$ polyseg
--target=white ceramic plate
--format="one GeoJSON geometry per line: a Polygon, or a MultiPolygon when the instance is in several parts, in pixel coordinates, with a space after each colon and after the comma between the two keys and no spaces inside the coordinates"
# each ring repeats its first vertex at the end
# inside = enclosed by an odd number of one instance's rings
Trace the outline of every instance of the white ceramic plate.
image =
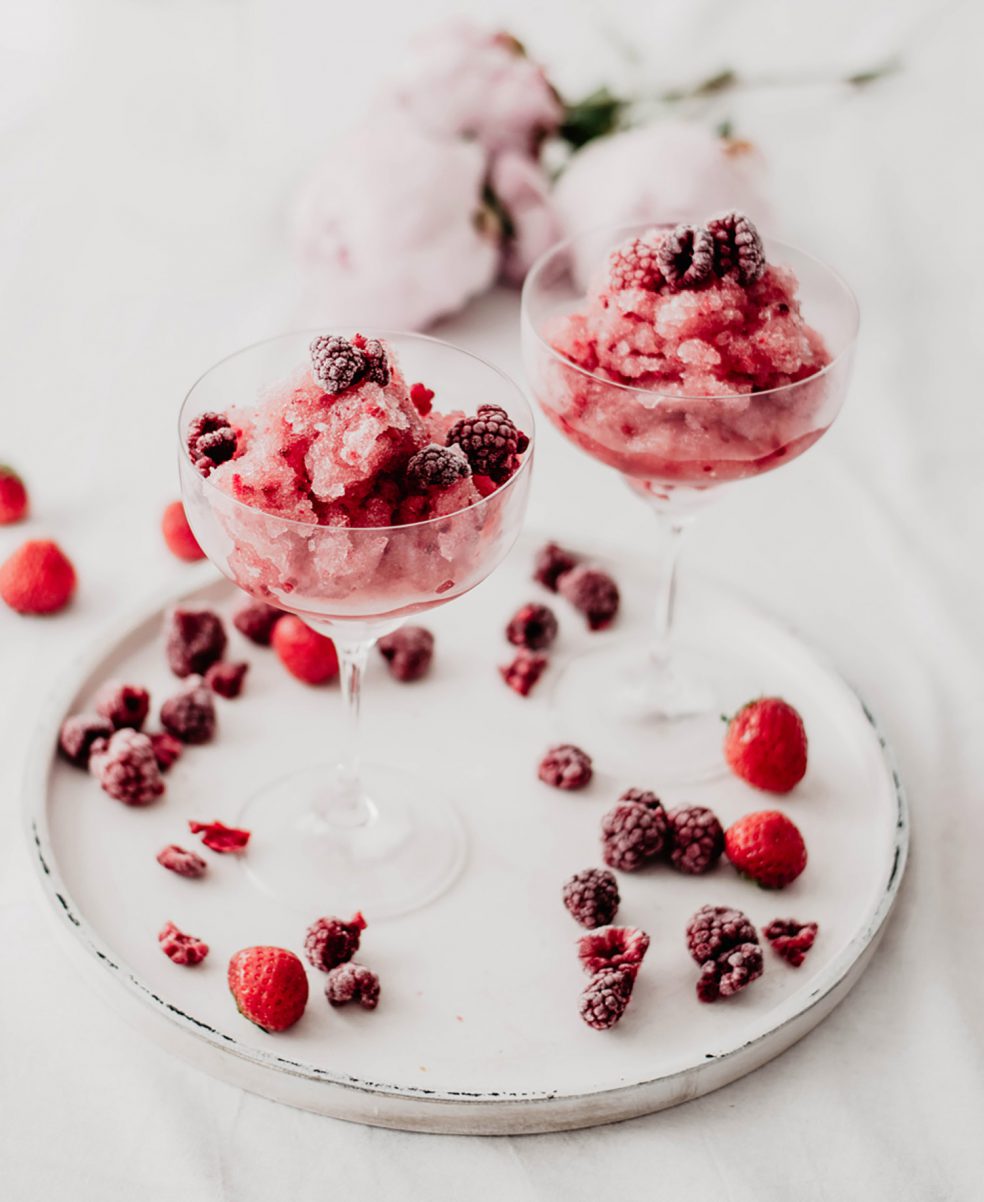
{"type": "MultiPolygon", "coordinates": [[[[230,657],[252,661],[246,691],[236,702],[218,701],[221,731],[214,745],[189,749],[170,773],[166,798],[148,809],[130,809],[105,796],[92,779],[53,755],[59,724],[109,676],[150,686],[156,707],[176,686],[164,663],[159,632],[164,597],[82,667],[45,715],[29,765],[25,803],[30,846],[46,899],[79,964],[108,1000],[150,1037],[208,1072],[272,1098],[337,1117],[405,1129],[469,1133],[533,1132],[593,1125],[654,1111],[720,1087],[765,1063],[810,1030],[846,995],[875,949],[903,874],[909,833],[903,791],[882,737],[857,695],[794,636],[719,590],[706,596],[720,637],[740,639],[760,668],[757,692],[781,693],[801,709],[810,737],[810,772],[794,794],[777,802],[729,776],[684,790],[661,790],[658,772],[599,753],[591,787],[573,795],[552,790],[535,779],[543,748],[566,733],[555,729],[547,679],[524,701],[503,686],[494,668],[509,657],[500,629],[518,603],[543,594],[528,578],[532,543],[527,538],[486,585],[425,619],[438,638],[432,677],[409,687],[392,681],[377,658],[367,683],[367,741],[402,764],[427,774],[458,804],[469,835],[469,858],[462,879],[437,902],[405,918],[368,925],[359,959],[380,972],[384,995],[378,1011],[332,1010],[322,998],[320,974],[311,970],[311,999],[303,1019],[286,1034],[267,1035],[239,1016],[224,984],[227,958],[242,945],[273,943],[299,951],[310,916],[280,908],[253,888],[236,858],[211,855],[208,876],[192,882],[160,869],[153,857],[166,842],[194,846],[187,818],[233,820],[256,783],[323,756],[340,702],[336,687],[309,689],[288,677],[272,655],[230,632],[230,657]],[[600,862],[596,834],[603,813],[628,785],[655,789],[669,806],[689,801],[711,805],[726,825],[751,809],[781,808],[796,819],[811,855],[807,871],[783,893],[763,891],[737,877],[725,861],[707,877],[683,877],[664,866],[620,878],[623,900],[617,921],[645,927],[653,940],[626,1017],[612,1032],[592,1032],[577,1017],[578,994],[585,981],[574,948],[579,931],[560,903],[561,883],[571,872],[600,862]],[[820,935],[804,966],[794,971],[767,949],[764,977],[731,1001],[701,1006],[693,994],[697,971],[684,946],[685,922],[704,903],[737,905],[760,926],[777,916],[819,921],[820,935]],[[160,951],[155,934],[167,919],[208,941],[211,955],[193,970],[173,965],[160,951]]],[[[645,620],[646,577],[628,561],[613,564],[626,600],[616,631],[589,635],[561,600],[557,657],[640,628],[645,620]]],[[[188,600],[229,611],[235,591],[222,580],[198,589],[188,600]]]]}

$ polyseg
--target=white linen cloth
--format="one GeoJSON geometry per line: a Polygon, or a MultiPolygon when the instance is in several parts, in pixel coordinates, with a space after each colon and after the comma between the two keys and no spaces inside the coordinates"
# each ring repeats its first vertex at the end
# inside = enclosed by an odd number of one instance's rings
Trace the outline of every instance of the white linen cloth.
{"type": "MultiPolygon", "coordinates": [[[[721,106],[766,153],[785,234],[839,265],[857,289],[865,316],[857,370],[844,414],[832,433],[800,463],[728,493],[694,530],[684,570],[711,570],[777,610],[830,653],[871,704],[896,748],[913,810],[913,855],[898,907],[870,970],[832,1017],[791,1051],[740,1083],[671,1111],[608,1128],[540,1137],[487,1139],[423,1136],[358,1127],[283,1108],[198,1074],[120,1024],[63,960],[33,890],[19,822],[24,751],[44,697],[75,655],[111,631],[122,612],[183,572],[159,541],[158,512],[176,493],[173,440],[176,409],[187,385],[223,352],[297,322],[281,218],[290,186],[336,122],[346,122],[398,54],[407,30],[454,10],[445,0],[352,8],[311,3],[9,0],[0,17],[0,458],[19,465],[33,493],[31,526],[0,530],[0,558],[27,535],[55,535],[77,562],[82,587],[71,612],[49,621],[0,615],[0,1198],[119,1202],[474,1198],[529,1202],[567,1197],[899,1202],[981,1198],[984,1160],[984,981],[979,879],[984,829],[984,618],[981,342],[981,7],[904,3],[599,5],[649,57],[657,84],[727,67],[800,76],[800,84],[737,93],[721,106]],[[809,80],[864,67],[902,47],[904,70],[863,92],[809,80]]],[[[646,514],[614,477],[543,428],[530,522],[559,538],[601,537],[642,550],[650,536],[646,514]]],[[[572,81],[594,82],[615,61],[587,6],[552,0],[537,7],[506,1],[489,7],[572,81]]],[[[519,373],[516,299],[500,292],[438,331],[519,373]]]]}

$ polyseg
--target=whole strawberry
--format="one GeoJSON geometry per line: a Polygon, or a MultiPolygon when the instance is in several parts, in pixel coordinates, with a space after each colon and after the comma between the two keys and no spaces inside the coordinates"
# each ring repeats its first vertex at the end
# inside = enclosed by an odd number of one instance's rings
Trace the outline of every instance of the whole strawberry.
{"type": "Polygon", "coordinates": [[[161,528],[164,540],[168,548],[177,558],[190,562],[202,559],[206,555],[198,543],[188,522],[184,508],[180,499],[170,503],[164,510],[161,521],[161,528]]]}
{"type": "Polygon", "coordinates": [[[0,463],[0,525],[11,524],[21,520],[25,517],[28,509],[28,495],[22,479],[13,469],[0,463]]]}
{"type": "Polygon", "coordinates": [[[14,610],[23,614],[48,614],[58,612],[68,604],[75,592],[76,578],[74,567],[55,542],[48,540],[29,540],[20,546],[0,567],[0,597],[14,610]]]}
{"type": "Polygon", "coordinates": [[[729,765],[738,776],[759,789],[780,794],[789,792],[804,776],[807,766],[807,738],[801,717],[793,707],[780,698],[768,697],[752,701],[740,709],[730,721],[724,743],[725,756],[729,765]]]}
{"type": "Polygon", "coordinates": [[[240,950],[231,957],[228,969],[228,984],[239,1011],[246,1018],[267,1032],[278,1032],[286,1030],[298,1021],[304,1012],[309,992],[307,976],[299,957],[286,949],[270,946],[255,946],[240,950]]]}
{"type": "Polygon", "coordinates": [[[298,618],[292,615],[281,617],[272,630],[271,644],[278,657],[290,673],[299,680],[310,685],[322,684],[338,675],[338,657],[332,640],[314,631],[298,618]]]}
{"type": "Polygon", "coordinates": [[[788,817],[777,811],[761,811],[746,815],[733,824],[725,833],[725,853],[736,869],[765,888],[784,888],[801,874],[807,864],[807,852],[804,840],[798,828],[788,817]]]}

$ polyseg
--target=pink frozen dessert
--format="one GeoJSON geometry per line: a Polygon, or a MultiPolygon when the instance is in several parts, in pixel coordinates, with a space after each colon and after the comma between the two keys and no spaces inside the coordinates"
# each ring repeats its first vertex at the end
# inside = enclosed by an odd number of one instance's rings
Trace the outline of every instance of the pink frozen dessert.
{"type": "Polygon", "coordinates": [[[334,335],[319,336],[310,343],[310,361],[250,402],[232,404],[222,413],[206,412],[192,420],[185,437],[191,462],[207,480],[206,495],[211,512],[226,537],[222,555],[231,576],[247,591],[304,615],[323,618],[380,616],[424,608],[470,588],[489,548],[508,533],[502,521],[511,479],[518,473],[530,441],[500,405],[489,402],[470,415],[459,410],[443,413],[433,409],[434,392],[420,383],[408,386],[390,345],[356,334],[350,339],[334,335]]]}
{"type": "Polygon", "coordinates": [[[640,487],[681,485],[699,487],[758,474],[803,452],[819,438],[833,418],[826,409],[823,369],[832,361],[822,338],[802,316],[793,269],[767,263],[762,239],[748,217],[732,212],[703,224],[651,229],[612,250],[605,269],[577,309],[550,318],[538,332],[547,347],[537,362],[535,388],[545,412],[560,429],[585,451],[633,478],[640,487]]]}

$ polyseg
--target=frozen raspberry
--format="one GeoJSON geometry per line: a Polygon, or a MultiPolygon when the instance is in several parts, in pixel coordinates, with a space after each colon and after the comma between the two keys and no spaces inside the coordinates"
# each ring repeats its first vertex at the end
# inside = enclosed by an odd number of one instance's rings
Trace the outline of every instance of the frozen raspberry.
{"type": "Polygon", "coordinates": [[[706,225],[714,244],[715,271],[722,277],[733,274],[743,286],[747,287],[759,280],[767,267],[763,242],[755,226],[745,215],[732,211],[710,220],[706,225]]]}
{"type": "Polygon", "coordinates": [[[509,642],[532,651],[541,651],[547,649],[555,640],[558,630],[558,625],[556,617],[551,609],[544,605],[531,603],[521,607],[512,617],[506,628],[506,636],[509,642]]]}
{"type": "Polygon", "coordinates": [[[697,806],[683,806],[670,811],[668,843],[670,863],[681,872],[695,875],[705,873],[715,866],[724,849],[724,835],[720,822],[710,809],[697,806]]]}
{"type": "Polygon", "coordinates": [[[655,244],[643,238],[635,238],[615,249],[610,255],[609,280],[611,288],[616,291],[633,288],[657,291],[662,281],[662,275],[657,259],[657,248],[655,244]]]}
{"type": "Polygon", "coordinates": [[[220,854],[237,853],[245,851],[252,833],[247,829],[229,827],[217,820],[207,823],[189,820],[188,826],[191,833],[201,835],[203,845],[220,854]]]}
{"type": "Polygon", "coordinates": [[[109,720],[115,729],[129,727],[139,731],[142,727],[148,714],[150,705],[150,696],[147,690],[139,686],[114,682],[109,682],[97,694],[94,705],[98,713],[109,720]]]}
{"type": "Polygon", "coordinates": [[[98,743],[93,747],[88,769],[98,780],[104,791],[115,799],[132,806],[144,806],[156,800],[165,790],[149,736],[128,728],[123,728],[114,732],[105,745],[98,743]]]}
{"type": "Polygon", "coordinates": [[[113,726],[104,716],[94,713],[81,713],[68,717],[62,724],[59,736],[59,748],[67,760],[78,767],[87,767],[93,745],[97,740],[108,741],[113,732],[113,726]]]}
{"type": "Polygon", "coordinates": [[[353,385],[365,372],[366,360],[362,351],[347,339],[339,336],[319,336],[310,343],[311,360],[316,379],[328,395],[340,394],[353,385]]]}
{"type": "Polygon", "coordinates": [[[548,542],[536,554],[534,562],[533,578],[552,592],[558,591],[558,583],[561,576],[570,571],[578,564],[579,558],[575,553],[564,548],[553,542],[548,542]]]}
{"type": "Polygon", "coordinates": [[[609,1030],[621,1019],[629,1003],[635,981],[635,973],[628,969],[607,969],[594,975],[580,996],[580,1014],[585,1023],[595,1030],[609,1030]]]}
{"type": "Polygon", "coordinates": [[[26,516],[29,504],[27,491],[22,479],[14,469],[4,464],[0,464],[0,525],[12,524],[21,520],[26,516]]]}
{"type": "Polygon", "coordinates": [[[48,540],[28,540],[15,550],[0,567],[0,597],[10,608],[19,613],[36,615],[53,614],[66,607],[74,595],[77,579],[73,565],[55,542],[48,540]]]}
{"type": "Polygon", "coordinates": [[[348,923],[336,917],[323,917],[316,920],[308,929],[305,939],[305,953],[312,966],[322,971],[327,972],[350,960],[360,946],[361,933],[367,925],[361,913],[357,913],[348,923]]]}
{"type": "Polygon", "coordinates": [[[814,922],[802,923],[791,919],[775,919],[763,928],[763,933],[773,950],[793,967],[801,966],[807,954],[814,944],[818,930],[818,924],[814,922]]]}
{"type": "Polygon", "coordinates": [[[325,986],[326,998],[334,1008],[355,1000],[366,1010],[374,1010],[378,1004],[380,993],[380,985],[378,975],[364,966],[351,961],[339,965],[329,971],[325,986]]]}
{"type": "Polygon", "coordinates": [[[623,799],[604,815],[601,826],[603,859],[610,867],[623,871],[636,871],[661,854],[666,844],[668,821],[666,813],[658,799],[651,805],[623,799]]]}
{"type": "Polygon", "coordinates": [[[431,411],[433,407],[432,403],[435,393],[423,384],[418,382],[413,384],[410,389],[410,399],[420,416],[427,416],[431,411]]]}
{"type": "Polygon", "coordinates": [[[618,611],[620,600],[619,591],[613,579],[600,569],[585,565],[580,565],[562,574],[558,581],[558,590],[565,599],[584,615],[591,630],[603,629],[610,625],[618,611]]]}
{"type": "Polygon", "coordinates": [[[153,752],[159,768],[163,772],[167,772],[180,757],[183,750],[183,743],[168,732],[163,732],[156,732],[149,735],[151,741],[153,752]]]}
{"type": "Polygon", "coordinates": [[[658,247],[658,262],[664,278],[672,289],[696,287],[711,277],[714,269],[714,240],[706,227],[681,224],[667,234],[658,247]]]}
{"type": "Polygon", "coordinates": [[[471,467],[467,458],[458,445],[444,447],[432,443],[422,449],[411,458],[407,466],[407,479],[411,489],[422,494],[430,489],[447,489],[459,480],[471,476],[471,467]]]}
{"type": "Polygon", "coordinates": [[[201,744],[209,742],[214,736],[216,725],[216,715],[211,693],[199,676],[189,678],[181,690],[163,703],[160,713],[161,723],[169,733],[187,744],[201,744]]]}
{"type": "Polygon", "coordinates": [[[524,452],[530,443],[528,437],[517,428],[503,408],[495,405],[481,405],[476,416],[461,419],[452,426],[446,437],[447,446],[457,445],[462,448],[475,474],[487,476],[498,484],[511,473],[515,456],[524,452]]]}
{"type": "Polygon", "coordinates": [[[637,971],[649,947],[649,936],[640,929],[628,927],[607,927],[582,936],[578,939],[578,955],[582,965],[588,973],[593,974],[607,968],[625,968],[637,971]]]}
{"type": "Polygon", "coordinates": [[[629,788],[623,792],[619,799],[620,802],[629,802],[643,805],[648,808],[662,810],[663,808],[662,803],[654,792],[647,790],[643,790],[636,788],[629,788]]]}
{"type": "Polygon", "coordinates": [[[209,950],[208,945],[196,937],[181,932],[173,922],[167,922],[157,936],[164,953],[176,964],[190,966],[197,964],[204,960],[209,950]]]}
{"type": "Polygon", "coordinates": [[[538,775],[540,780],[554,787],[566,790],[580,789],[586,786],[592,778],[593,770],[591,757],[576,745],[562,744],[550,748],[541,761],[538,770],[538,775]]]}
{"type": "Polygon", "coordinates": [[[204,875],[207,870],[207,862],[195,853],[182,848],[174,843],[165,847],[158,853],[156,858],[159,864],[178,875],[190,878],[198,878],[204,875]]]}
{"type": "Polygon", "coordinates": [[[189,525],[185,511],[181,501],[177,500],[168,505],[164,510],[161,521],[161,530],[168,549],[178,558],[188,562],[200,560],[205,555],[189,525]]]}
{"type": "Polygon", "coordinates": [[[510,663],[499,667],[499,672],[507,686],[522,696],[528,696],[548,666],[548,656],[523,649],[519,651],[510,663]]]}
{"type": "Polygon", "coordinates": [[[364,359],[364,378],[377,385],[385,388],[390,380],[390,369],[384,346],[378,339],[366,339],[360,334],[356,334],[351,342],[362,352],[364,359]]]}
{"type": "Polygon", "coordinates": [[[415,681],[427,674],[433,657],[434,637],[430,631],[420,626],[405,626],[379,639],[378,648],[391,674],[397,679],[403,682],[415,681]]]}
{"type": "Polygon", "coordinates": [[[196,610],[177,608],[170,612],[165,621],[165,650],[168,663],[175,676],[184,677],[194,674],[203,675],[212,664],[221,659],[225,651],[227,639],[221,617],[208,609],[196,610]]]}
{"type": "Polygon", "coordinates": [[[722,954],[742,944],[758,942],[754,926],[743,912],[729,907],[708,905],[703,907],[694,914],[689,923],[686,931],[688,950],[698,965],[717,958],[722,954]]]}
{"type": "Polygon", "coordinates": [[[592,868],[576,873],[565,882],[563,889],[564,905],[579,924],[590,929],[610,924],[617,913],[620,897],[616,880],[613,874],[607,870],[592,868]]]}
{"type": "Polygon", "coordinates": [[[253,643],[262,646],[269,646],[274,626],[284,614],[282,610],[257,600],[249,600],[234,612],[232,622],[236,629],[253,643]]]}
{"type": "Polygon", "coordinates": [[[194,419],[190,424],[187,437],[187,447],[194,466],[206,478],[214,467],[231,459],[236,451],[237,443],[237,435],[225,414],[206,412],[194,419]]]}
{"type": "Polygon", "coordinates": [[[698,1001],[708,1003],[736,994],[761,975],[764,969],[762,950],[758,943],[741,943],[714,960],[708,960],[702,966],[696,987],[698,1001]]]}
{"type": "Polygon", "coordinates": [[[206,685],[219,695],[227,699],[233,699],[239,696],[242,690],[245,677],[249,669],[249,664],[245,662],[220,661],[211,665],[207,670],[204,677],[206,685]]]}

